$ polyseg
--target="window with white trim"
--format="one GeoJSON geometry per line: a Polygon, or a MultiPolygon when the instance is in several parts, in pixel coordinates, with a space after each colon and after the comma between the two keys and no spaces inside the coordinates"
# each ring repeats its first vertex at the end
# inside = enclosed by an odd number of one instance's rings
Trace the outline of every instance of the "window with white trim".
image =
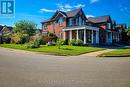
{"type": "Polygon", "coordinates": [[[111,23],[109,23],[107,25],[109,30],[110,28],[111,30],[111,23]]]}
{"type": "Polygon", "coordinates": [[[59,20],[59,24],[62,25],[63,21],[63,17],[60,17],[59,20]]]}
{"type": "Polygon", "coordinates": [[[72,26],[73,24],[73,18],[69,18],[69,26],[72,26]]]}

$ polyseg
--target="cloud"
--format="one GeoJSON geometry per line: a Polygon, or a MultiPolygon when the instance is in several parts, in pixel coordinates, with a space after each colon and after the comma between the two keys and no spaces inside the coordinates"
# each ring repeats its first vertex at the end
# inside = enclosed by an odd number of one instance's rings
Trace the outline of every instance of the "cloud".
{"type": "Polygon", "coordinates": [[[96,17],[92,15],[87,14],[89,15],[86,15],[87,18],[92,17],[96,17]]]}
{"type": "Polygon", "coordinates": [[[119,7],[120,13],[121,11],[123,15],[124,14],[126,17],[130,17],[130,10],[129,12],[130,9],[126,6],[122,4],[120,4],[119,7]]]}
{"type": "Polygon", "coordinates": [[[85,7],[85,4],[79,4],[73,7],[77,8],[81,8],[85,7]]]}
{"type": "Polygon", "coordinates": [[[40,13],[47,12],[56,12],[56,10],[60,10],[65,12],[70,11],[74,9],[82,8],[85,7],[85,4],[79,4],[75,5],[65,4],[59,3],[55,5],[58,7],[56,8],[58,9],[54,10],[44,8],[40,9],[39,13],[40,11],[40,13]]]}
{"type": "Polygon", "coordinates": [[[90,0],[90,2],[91,4],[99,1],[100,0],[90,0]]]}
{"type": "Polygon", "coordinates": [[[65,11],[69,11],[73,9],[76,9],[85,7],[85,4],[79,4],[75,5],[65,4],[60,3],[56,4],[59,10],[67,12],[65,11]]]}
{"type": "Polygon", "coordinates": [[[56,12],[56,10],[51,10],[43,8],[39,10],[41,11],[39,12],[56,12]]]}

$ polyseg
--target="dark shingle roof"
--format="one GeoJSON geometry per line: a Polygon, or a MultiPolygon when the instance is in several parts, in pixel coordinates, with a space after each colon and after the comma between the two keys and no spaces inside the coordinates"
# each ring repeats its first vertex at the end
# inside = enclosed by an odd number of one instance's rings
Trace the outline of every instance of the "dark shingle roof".
{"type": "Polygon", "coordinates": [[[66,12],[67,17],[72,17],[76,16],[81,9],[82,8],[78,9],[66,12]]]}
{"type": "Polygon", "coordinates": [[[116,21],[114,20],[112,20],[112,24],[115,25],[116,25],[116,21]]]}
{"type": "Polygon", "coordinates": [[[110,16],[108,14],[107,16],[103,16],[95,17],[89,17],[88,20],[89,22],[96,23],[104,23],[109,21],[110,20],[110,16]]]}
{"type": "Polygon", "coordinates": [[[0,25],[0,31],[4,28],[2,27],[4,26],[0,25]]]}
{"type": "Polygon", "coordinates": [[[53,14],[52,18],[49,19],[41,23],[53,21],[55,17],[59,12],[63,14],[64,16],[69,17],[73,17],[77,15],[79,11],[83,10],[80,8],[78,9],[66,12],[60,11],[56,11],[54,15],[53,14]]]}
{"type": "Polygon", "coordinates": [[[14,28],[13,27],[4,25],[5,26],[0,25],[0,31],[2,31],[4,27],[8,28],[10,31],[14,28]]]}

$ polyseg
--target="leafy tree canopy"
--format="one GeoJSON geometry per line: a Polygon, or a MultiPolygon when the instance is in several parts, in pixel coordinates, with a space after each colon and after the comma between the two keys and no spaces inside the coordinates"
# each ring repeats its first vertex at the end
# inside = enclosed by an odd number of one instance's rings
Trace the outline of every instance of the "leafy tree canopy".
{"type": "Polygon", "coordinates": [[[126,30],[128,36],[130,36],[130,25],[126,30]]]}
{"type": "Polygon", "coordinates": [[[24,34],[28,34],[30,36],[34,34],[36,28],[36,24],[34,22],[22,20],[23,21],[20,21],[16,23],[14,28],[13,29],[13,33],[15,33],[19,32],[24,34]]]}

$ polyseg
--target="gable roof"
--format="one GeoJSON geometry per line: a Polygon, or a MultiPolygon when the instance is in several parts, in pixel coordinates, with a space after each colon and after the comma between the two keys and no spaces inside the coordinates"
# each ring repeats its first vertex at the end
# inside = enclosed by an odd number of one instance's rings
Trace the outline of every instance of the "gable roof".
{"type": "Polygon", "coordinates": [[[0,31],[4,28],[2,27],[4,26],[0,25],[0,31]]]}
{"type": "Polygon", "coordinates": [[[94,17],[89,17],[88,20],[89,22],[96,23],[104,23],[110,21],[111,19],[109,15],[104,16],[94,17]]]}
{"type": "Polygon", "coordinates": [[[67,17],[73,17],[77,15],[82,9],[80,8],[78,9],[66,12],[67,17]]]}
{"type": "Polygon", "coordinates": [[[6,28],[5,27],[11,31],[13,28],[14,27],[3,25],[5,26],[0,25],[0,31],[4,31],[2,30],[6,28]]]}
{"type": "Polygon", "coordinates": [[[127,28],[126,24],[117,24],[116,27],[119,28],[127,28]]]}
{"type": "Polygon", "coordinates": [[[49,21],[54,21],[56,16],[59,14],[60,14],[66,17],[72,17],[76,16],[81,10],[83,13],[82,8],[80,8],[75,10],[65,12],[61,11],[59,11],[59,10],[55,12],[55,13],[51,18],[47,20],[42,22],[42,23],[51,22],[49,21]]]}
{"type": "Polygon", "coordinates": [[[112,20],[112,24],[115,25],[116,25],[116,21],[114,20],[112,20]]]}

